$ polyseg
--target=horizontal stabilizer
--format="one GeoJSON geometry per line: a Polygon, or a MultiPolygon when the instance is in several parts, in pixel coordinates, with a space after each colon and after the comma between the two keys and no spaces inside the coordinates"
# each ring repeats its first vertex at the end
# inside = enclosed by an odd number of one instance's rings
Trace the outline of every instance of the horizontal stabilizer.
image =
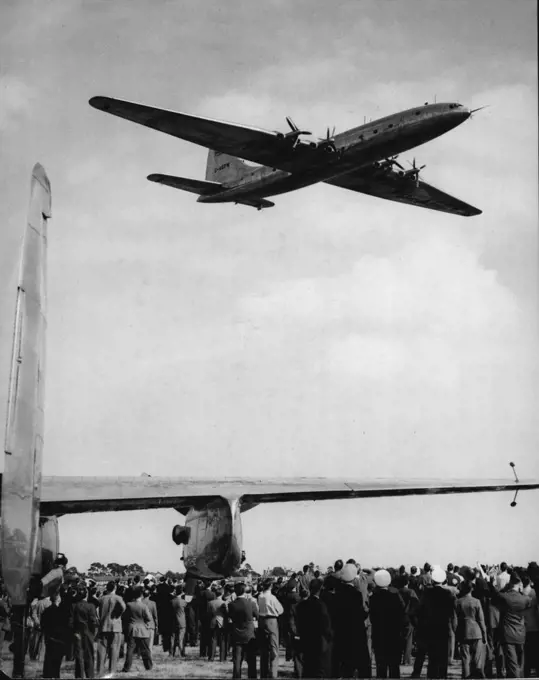
{"type": "Polygon", "coordinates": [[[160,174],[151,174],[146,178],[150,181],[170,186],[179,189],[205,196],[215,194],[222,190],[222,185],[216,182],[192,179],[160,174]]]}

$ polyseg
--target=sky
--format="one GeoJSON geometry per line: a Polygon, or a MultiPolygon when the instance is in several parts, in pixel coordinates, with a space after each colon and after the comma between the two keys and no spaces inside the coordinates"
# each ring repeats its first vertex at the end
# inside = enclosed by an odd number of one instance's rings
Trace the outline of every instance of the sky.
{"type": "MultiPolygon", "coordinates": [[[[471,477],[512,479],[511,459],[522,478],[538,477],[537,228],[537,71],[536,4],[530,0],[411,0],[407,3],[354,1],[153,1],[7,0],[0,31],[0,420],[4,422],[19,248],[25,222],[31,167],[41,161],[51,179],[53,215],[49,228],[49,277],[44,475],[322,476],[355,479],[374,477],[471,477]],[[322,137],[328,125],[338,131],[429,101],[458,101],[469,107],[489,106],[457,129],[400,157],[426,165],[423,179],[483,210],[480,217],[460,218],[319,185],[275,198],[276,207],[260,212],[245,206],[197,204],[193,195],[146,181],[150,172],[204,178],[206,150],[92,109],[87,102],[93,95],[104,95],[273,130],[287,130],[285,116],[322,137]]],[[[351,556],[365,565],[492,561],[523,563],[539,557],[538,538],[526,528],[539,511],[539,492],[528,492],[510,509],[511,493],[264,505],[243,514],[246,557],[255,569],[281,564],[295,569],[312,560],[322,566],[351,556]]],[[[80,570],[94,561],[137,563],[154,570],[181,569],[181,550],[171,542],[171,529],[182,517],[172,510],[61,517],[61,548],[80,570]]]]}

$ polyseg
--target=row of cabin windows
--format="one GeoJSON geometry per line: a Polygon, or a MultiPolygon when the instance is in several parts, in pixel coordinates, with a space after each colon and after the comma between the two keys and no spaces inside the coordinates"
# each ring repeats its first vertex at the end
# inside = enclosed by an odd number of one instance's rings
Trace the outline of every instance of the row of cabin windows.
{"type": "MultiPolygon", "coordinates": [[[[394,125],[393,124],[389,124],[386,129],[390,129],[394,127],[394,125]]],[[[377,134],[378,133],[378,129],[374,129],[373,132],[373,134],[377,134]]],[[[415,115],[420,115],[421,112],[416,110],[415,115]]],[[[362,140],[364,139],[364,135],[360,135],[360,139],[362,140]]]]}

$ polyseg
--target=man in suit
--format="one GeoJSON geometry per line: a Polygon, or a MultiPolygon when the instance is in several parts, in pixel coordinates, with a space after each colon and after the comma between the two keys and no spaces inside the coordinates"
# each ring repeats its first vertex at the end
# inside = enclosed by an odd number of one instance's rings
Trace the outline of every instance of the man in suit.
{"type": "Polygon", "coordinates": [[[245,584],[240,582],[235,585],[236,599],[228,603],[228,614],[231,621],[231,638],[233,649],[233,679],[241,678],[241,669],[243,661],[247,660],[248,678],[257,678],[256,657],[256,647],[254,622],[259,614],[257,605],[255,601],[245,596],[245,584]]]}
{"type": "Polygon", "coordinates": [[[122,631],[122,615],[126,608],[124,601],[116,592],[116,582],[110,581],[106,587],[106,593],[100,600],[98,608],[99,624],[99,630],[97,638],[97,676],[101,677],[106,656],[108,653],[109,661],[109,672],[115,673],[118,660],[122,631]]]}
{"type": "Polygon", "coordinates": [[[391,575],[386,569],[379,569],[374,575],[376,587],[369,600],[369,608],[372,631],[372,646],[376,660],[377,678],[387,678],[396,678],[400,677],[400,664],[403,626],[405,609],[403,600],[395,588],[389,588],[391,581],[391,575]]]}
{"type": "MultiPolygon", "coordinates": [[[[142,602],[146,605],[151,615],[152,621],[149,625],[150,632],[149,647],[150,651],[150,655],[152,655],[152,647],[154,643],[156,631],[158,631],[158,619],[157,608],[156,604],[154,600],[150,599],[151,591],[146,587],[143,591],[143,598],[142,602]]],[[[153,655],[152,658],[153,661],[153,655]]]]}
{"type": "Polygon", "coordinates": [[[131,669],[133,658],[133,654],[136,648],[142,658],[144,666],[146,670],[152,670],[153,664],[149,645],[150,637],[150,629],[149,627],[152,622],[152,617],[147,607],[142,601],[143,591],[141,587],[133,588],[133,600],[126,605],[126,620],[128,633],[128,637],[126,657],[123,672],[128,673],[131,669]]]}
{"type": "MultiPolygon", "coordinates": [[[[455,598],[451,592],[443,586],[446,580],[446,572],[440,566],[432,568],[431,577],[432,586],[426,586],[423,592],[418,614],[421,620],[418,633],[425,636],[426,648],[428,656],[428,669],[427,674],[428,678],[446,678],[448,671],[448,655],[450,635],[450,631],[456,629],[456,621],[455,598]]],[[[416,664],[414,664],[414,677],[419,677],[417,666],[418,657],[416,657],[416,664]]]]}
{"type": "Polygon", "coordinates": [[[357,669],[359,678],[371,678],[371,664],[367,641],[367,633],[365,627],[365,620],[368,615],[366,604],[360,591],[354,587],[354,581],[357,576],[357,568],[352,564],[348,564],[342,568],[335,594],[334,603],[335,620],[334,637],[335,672],[339,673],[338,677],[351,678],[357,669]]]}
{"type": "Polygon", "coordinates": [[[219,649],[219,658],[220,662],[224,662],[226,649],[225,645],[226,641],[224,635],[225,620],[228,614],[222,597],[223,593],[223,589],[219,588],[215,590],[216,599],[210,601],[208,605],[209,609],[210,619],[211,638],[209,656],[209,661],[213,661],[217,647],[219,649]]]}
{"type": "Polygon", "coordinates": [[[404,603],[404,614],[402,636],[402,663],[405,665],[412,665],[412,653],[414,630],[415,613],[419,604],[419,600],[415,591],[409,585],[409,575],[405,572],[400,578],[400,582],[399,593],[404,603]]]}
{"type": "Polygon", "coordinates": [[[320,580],[314,579],[309,583],[310,597],[301,601],[297,604],[295,613],[296,633],[302,653],[303,667],[303,675],[308,678],[326,678],[331,677],[331,651],[333,634],[329,612],[325,604],[320,598],[322,584],[320,580]]]}
{"type": "Polygon", "coordinates": [[[174,635],[172,649],[172,656],[175,656],[176,650],[179,650],[179,654],[185,658],[186,615],[186,609],[187,603],[183,594],[184,591],[183,586],[179,585],[175,589],[175,595],[171,602],[174,618],[174,635]]]}
{"type": "Polygon", "coordinates": [[[174,632],[174,615],[172,609],[172,598],[173,596],[171,584],[166,581],[165,577],[161,577],[160,582],[157,586],[156,590],[155,601],[157,609],[159,628],[158,628],[162,643],[163,652],[171,652],[173,632],[174,632]]]}
{"type": "Polygon", "coordinates": [[[472,596],[472,583],[466,579],[460,586],[460,596],[456,603],[457,624],[456,639],[459,644],[462,666],[462,678],[484,678],[484,645],[486,644],[487,636],[484,615],[480,601],[472,596]]]}
{"type": "Polygon", "coordinates": [[[197,597],[198,609],[198,616],[200,628],[200,656],[205,657],[209,655],[211,642],[211,633],[210,622],[211,616],[209,610],[209,603],[215,599],[215,595],[210,586],[209,582],[201,589],[198,599],[197,597]]]}
{"type": "Polygon", "coordinates": [[[70,611],[68,607],[62,607],[61,597],[58,591],[50,593],[51,605],[43,611],[41,618],[41,625],[45,640],[45,654],[43,670],[43,678],[59,678],[62,660],[68,648],[68,641],[70,636],[72,621],[70,617],[70,611]]]}
{"type": "Polygon", "coordinates": [[[507,678],[515,678],[522,677],[523,669],[523,657],[526,634],[524,612],[533,605],[531,597],[522,594],[522,583],[516,572],[511,572],[507,589],[503,592],[493,594],[493,598],[500,611],[500,620],[501,638],[507,678]]]}
{"type": "Polygon", "coordinates": [[[288,640],[287,653],[291,656],[294,666],[294,676],[297,678],[303,678],[303,651],[301,645],[298,625],[297,608],[300,602],[307,599],[308,593],[302,588],[300,596],[298,582],[294,579],[292,582],[292,590],[288,593],[287,606],[285,609],[285,615],[288,619],[289,641],[288,640]]]}
{"type": "Polygon", "coordinates": [[[73,606],[73,626],[74,640],[75,678],[94,678],[94,644],[95,634],[98,627],[97,616],[95,606],[87,601],[88,591],[84,587],[79,589],[75,597],[75,602],[73,606]]]}

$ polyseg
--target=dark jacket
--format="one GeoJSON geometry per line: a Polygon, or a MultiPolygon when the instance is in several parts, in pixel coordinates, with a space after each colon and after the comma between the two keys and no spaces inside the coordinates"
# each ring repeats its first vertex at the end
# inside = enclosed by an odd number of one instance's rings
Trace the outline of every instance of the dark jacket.
{"type": "Polygon", "coordinates": [[[418,622],[418,633],[427,639],[439,639],[443,637],[449,638],[450,631],[456,629],[456,617],[455,598],[451,592],[442,586],[435,585],[424,589],[417,614],[418,622]]]}
{"type": "Polygon", "coordinates": [[[297,633],[299,633],[299,647],[303,653],[304,677],[322,677],[326,678],[331,676],[331,655],[333,634],[331,624],[331,620],[326,605],[318,597],[311,597],[300,602],[296,605],[297,623],[297,633]]]}
{"type": "Polygon", "coordinates": [[[82,637],[88,637],[93,640],[98,627],[98,623],[96,609],[92,603],[82,600],[83,601],[76,602],[73,607],[73,633],[82,637]]]}
{"type": "Polygon", "coordinates": [[[340,584],[336,590],[334,600],[335,628],[334,633],[338,642],[344,646],[350,645],[357,646],[358,640],[362,639],[366,640],[366,632],[364,622],[368,615],[366,610],[361,592],[352,586],[344,584],[340,584]]]}
{"type": "Polygon", "coordinates": [[[403,601],[397,590],[392,588],[376,588],[372,594],[369,601],[369,612],[372,629],[372,644],[374,649],[383,648],[396,645],[400,647],[404,618],[405,607],[403,601]]]}
{"type": "Polygon", "coordinates": [[[216,599],[215,593],[208,589],[203,589],[200,593],[197,599],[199,620],[202,622],[208,622],[211,618],[211,614],[208,605],[210,601],[216,599]]]}
{"type": "Polygon", "coordinates": [[[45,637],[46,642],[50,641],[57,643],[67,644],[70,638],[71,626],[70,612],[68,608],[52,604],[44,610],[41,617],[41,627],[45,637]]]}
{"type": "Polygon", "coordinates": [[[322,651],[327,648],[333,637],[333,633],[332,629],[330,616],[325,603],[316,597],[311,597],[296,604],[296,616],[297,634],[300,639],[301,648],[305,651],[313,651],[318,650],[322,651]]]}
{"type": "Polygon", "coordinates": [[[233,644],[245,644],[255,637],[254,626],[254,620],[258,618],[258,608],[255,601],[242,596],[237,598],[228,604],[228,614],[231,620],[232,624],[231,628],[233,644]]]}
{"type": "Polygon", "coordinates": [[[419,599],[416,593],[412,588],[404,586],[398,590],[404,604],[404,616],[403,623],[406,625],[415,621],[415,616],[419,603],[419,599]]]}

